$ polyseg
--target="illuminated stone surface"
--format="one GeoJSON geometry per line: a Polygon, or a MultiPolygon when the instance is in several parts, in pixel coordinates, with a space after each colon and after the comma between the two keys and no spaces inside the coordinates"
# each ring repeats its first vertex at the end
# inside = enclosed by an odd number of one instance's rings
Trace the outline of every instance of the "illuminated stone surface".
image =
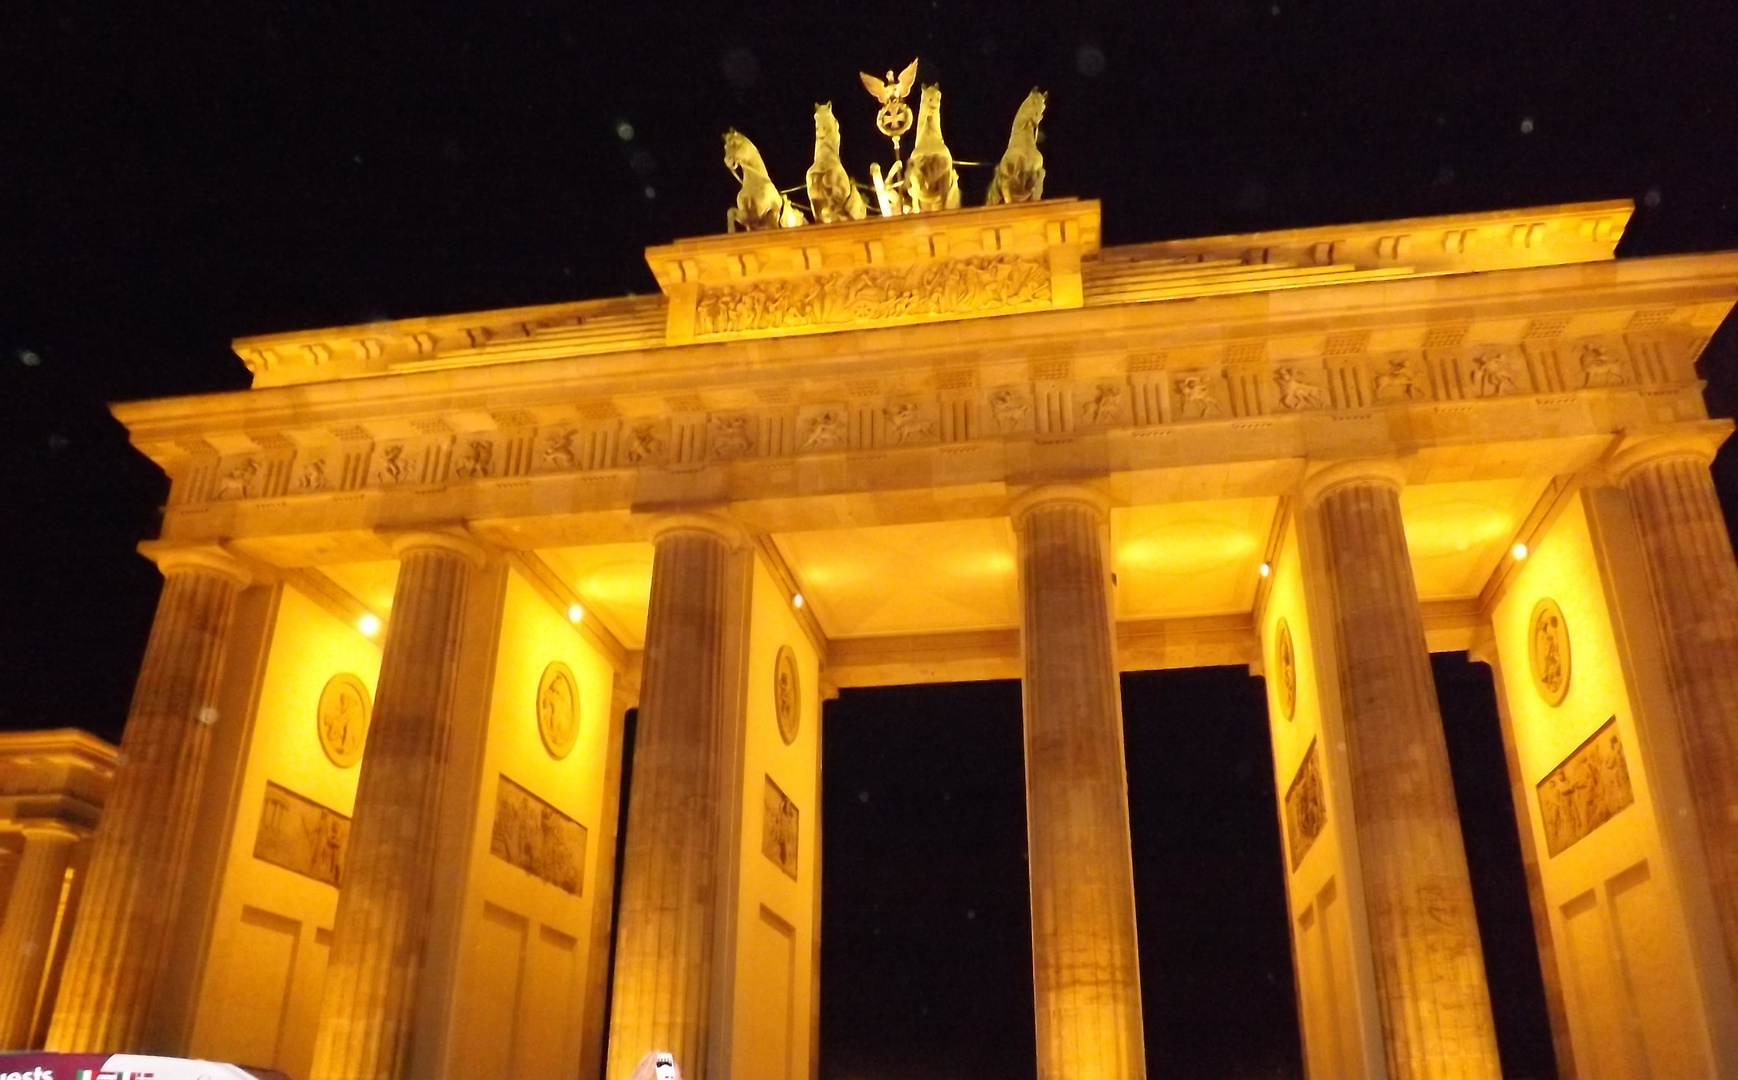
{"type": "Polygon", "coordinates": [[[1104,540],[1107,507],[1089,493],[1041,488],[1014,509],[1021,562],[1023,686],[1038,1061],[1040,1080],[1084,1080],[1091,1077],[1144,1078],[1145,1067],[1119,687],[1104,540]]]}
{"type": "Polygon", "coordinates": [[[625,1076],[648,1048],[674,1051],[686,1076],[810,1076],[817,1014],[820,703],[836,687],[989,678],[1025,678],[1041,1075],[1139,1077],[1143,1074],[1116,672],[1239,663],[1269,676],[1275,786],[1288,820],[1285,877],[1305,1054],[1317,1078],[1487,1077],[1496,1070],[1487,997],[1426,654],[1472,649],[1493,667],[1558,1060],[1581,1076],[1738,1076],[1737,852],[1738,575],[1705,464],[1731,425],[1709,420],[1694,364],[1738,295],[1738,253],[1615,260],[1629,204],[1594,203],[1102,248],[1096,202],[1055,200],[679,241],[646,252],[661,293],[238,340],[253,390],[117,406],[134,443],[171,477],[160,550],[212,552],[199,567],[165,558],[167,581],[110,806],[87,879],[54,1009],[54,1046],[188,1051],[326,1077],[625,1076]],[[352,826],[341,886],[253,856],[277,788],[352,826]],[[490,851],[503,780],[584,831],[584,854],[549,841],[563,888],[490,851]],[[377,703],[360,769],[335,766],[316,737],[319,691],[337,673],[351,674],[377,703]],[[604,1018],[624,710],[642,705],[607,1046],[604,1018]],[[1549,597],[1573,643],[1573,672],[1553,706],[1533,688],[1528,618],[1549,597]],[[552,755],[533,712],[542,673],[558,662],[573,674],[573,750],[552,755]],[[1624,799],[1562,827],[1588,801],[1575,776],[1618,759],[1595,735],[1622,747],[1624,799]],[[787,649],[799,700],[781,732],[776,676],[787,649]],[[767,790],[796,833],[765,850],[767,790]],[[1022,497],[1060,484],[1084,493],[1016,515],[1022,497]],[[402,547],[419,530],[453,537],[440,549],[402,547]],[[453,549],[472,543],[493,553],[480,570],[453,549]],[[1307,798],[1283,799],[1307,765],[1307,798]]]}
{"type": "Polygon", "coordinates": [[[679,522],[657,537],[623,872],[607,1075],[625,1077],[648,1051],[671,1051],[695,1077],[703,1076],[711,1004],[715,941],[719,817],[727,718],[728,654],[734,643],[728,620],[740,611],[748,563],[729,538],[697,522],[679,522]]]}
{"type": "Polygon", "coordinates": [[[165,968],[171,928],[175,922],[213,727],[218,720],[218,691],[236,599],[248,576],[221,552],[168,550],[158,558],[165,580],[121,745],[114,783],[97,834],[48,1039],[52,1050],[109,1051],[145,1050],[153,998],[165,968]]]}

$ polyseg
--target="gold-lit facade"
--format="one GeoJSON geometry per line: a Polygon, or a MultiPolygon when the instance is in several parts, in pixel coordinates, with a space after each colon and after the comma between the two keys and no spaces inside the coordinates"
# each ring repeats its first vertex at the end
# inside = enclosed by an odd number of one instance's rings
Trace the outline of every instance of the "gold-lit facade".
{"type": "Polygon", "coordinates": [[[650,1051],[670,1051],[689,1080],[806,1080],[818,1066],[822,702],[842,687],[1019,677],[1024,689],[1039,1075],[1045,1080],[1145,1076],[1118,672],[1235,663],[1266,676],[1301,1026],[1310,1077],[1429,1080],[1499,1076],[1494,1028],[1429,653],[1466,650],[1493,668],[1559,1067],[1580,1078],[1738,1076],[1738,570],[1706,467],[1732,424],[1708,418],[1695,363],[1738,296],[1738,253],[1615,259],[1629,204],[1596,203],[1103,248],[1096,202],[1050,200],[699,238],[647,250],[660,294],[241,339],[252,390],[117,406],[133,440],[173,481],[161,537],[145,545],[166,585],[43,1039],[56,1050],[149,1050],[270,1065],[315,1080],[573,1075],[625,1080],[650,1051]],[[625,712],[640,709],[617,897],[625,712]]]}

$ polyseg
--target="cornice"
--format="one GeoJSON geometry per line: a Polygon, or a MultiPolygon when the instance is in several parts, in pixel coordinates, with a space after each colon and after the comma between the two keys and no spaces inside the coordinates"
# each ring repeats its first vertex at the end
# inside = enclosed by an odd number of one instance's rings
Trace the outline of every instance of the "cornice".
{"type": "MultiPolygon", "coordinates": [[[[1339,284],[1266,293],[1022,313],[965,322],[841,331],[826,337],[715,342],[433,370],[407,369],[339,381],[116,404],[110,408],[139,446],[160,462],[179,456],[174,446],[221,434],[311,426],[337,426],[459,410],[480,414],[546,407],[624,415],[620,397],[644,399],[710,388],[731,393],[744,405],[803,381],[846,377],[894,358],[907,369],[932,370],[980,365],[987,354],[1019,360],[1116,352],[1150,354],[1174,350],[1233,358],[1238,346],[1280,338],[1319,338],[1318,355],[1361,330],[1392,341],[1391,349],[1427,347],[1434,331],[1446,324],[1514,323],[1503,337],[1522,340],[1528,321],[1553,316],[1606,324],[1646,311],[1682,333],[1707,337],[1738,293],[1738,251],[1517,269],[1422,279],[1339,284]]],[[[1309,341],[1287,342],[1304,359],[1312,352],[1309,341]]],[[[1572,325],[1558,334],[1575,337],[1572,325]]]]}

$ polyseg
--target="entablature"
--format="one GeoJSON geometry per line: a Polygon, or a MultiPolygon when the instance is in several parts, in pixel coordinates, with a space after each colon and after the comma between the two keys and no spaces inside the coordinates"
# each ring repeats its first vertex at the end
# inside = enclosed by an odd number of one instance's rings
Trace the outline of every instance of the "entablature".
{"type": "Polygon", "coordinates": [[[1090,200],[1054,199],[1039,202],[691,239],[648,249],[645,254],[663,295],[595,300],[248,337],[233,343],[260,388],[380,375],[660,349],[698,342],[783,337],[1091,306],[1118,306],[1227,295],[1271,293],[1341,284],[1610,260],[1633,207],[1627,202],[1589,203],[1154,243],[1099,250],[1099,203],[1090,200]]]}
{"type": "Polygon", "coordinates": [[[165,533],[243,518],[289,522],[415,492],[419,506],[448,502],[474,510],[516,501],[516,490],[575,490],[556,503],[623,507],[751,496],[762,489],[820,493],[985,480],[1013,482],[1051,467],[1108,475],[1155,459],[1212,467],[1238,460],[1244,447],[1272,444],[1272,457],[1310,456],[1371,425],[1421,445],[1449,445],[1464,433],[1518,440],[1616,431],[1624,423],[1666,423],[1705,416],[1694,361],[1738,294],[1738,253],[1560,266],[1158,304],[1045,312],[940,325],[905,326],[806,338],[749,340],[118,405],[135,442],[174,479],[165,533]]]}

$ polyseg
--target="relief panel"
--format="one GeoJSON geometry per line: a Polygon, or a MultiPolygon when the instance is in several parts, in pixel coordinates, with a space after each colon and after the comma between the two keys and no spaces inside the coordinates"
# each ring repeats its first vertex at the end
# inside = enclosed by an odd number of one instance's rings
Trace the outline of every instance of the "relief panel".
{"type": "Polygon", "coordinates": [[[1285,795],[1287,844],[1291,869],[1295,872],[1326,825],[1327,807],[1323,790],[1316,744],[1313,739],[1285,795]]]}
{"type": "Polygon", "coordinates": [[[797,807],[769,776],[765,778],[762,850],[764,855],[795,881],[798,876],[798,844],[799,812],[797,807]]]}
{"type": "Polygon", "coordinates": [[[582,891],[587,832],[584,826],[502,774],[498,779],[497,803],[490,843],[491,854],[541,880],[577,897],[582,891]]]}
{"type": "Polygon", "coordinates": [[[339,886],[351,822],[350,818],[279,785],[267,782],[260,822],[253,853],[255,858],[330,885],[339,886]]]}
{"type": "Polygon", "coordinates": [[[1554,857],[1582,839],[1635,801],[1623,745],[1613,716],[1535,787],[1549,855],[1554,857]]]}

